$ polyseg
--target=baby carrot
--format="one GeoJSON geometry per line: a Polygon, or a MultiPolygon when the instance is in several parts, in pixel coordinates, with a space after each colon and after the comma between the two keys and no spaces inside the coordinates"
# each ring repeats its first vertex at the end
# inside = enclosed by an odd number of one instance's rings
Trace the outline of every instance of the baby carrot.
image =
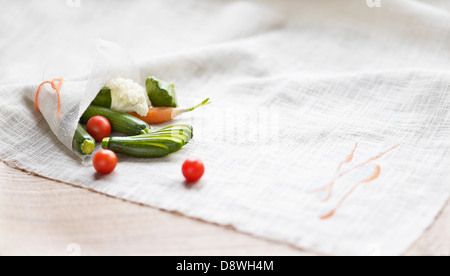
{"type": "Polygon", "coordinates": [[[196,106],[189,108],[185,109],[181,108],[165,107],[156,107],[150,108],[148,114],[145,116],[141,116],[134,112],[130,113],[129,114],[138,118],[149,124],[157,124],[167,122],[172,120],[176,117],[184,113],[192,111],[198,108],[211,103],[208,98],[201,103],[196,106]]]}

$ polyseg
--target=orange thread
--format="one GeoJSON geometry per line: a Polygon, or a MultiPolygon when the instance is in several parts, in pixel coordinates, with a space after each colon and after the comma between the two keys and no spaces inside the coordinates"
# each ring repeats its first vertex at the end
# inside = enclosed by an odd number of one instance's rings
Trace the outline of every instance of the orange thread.
{"type": "MultiPolygon", "coordinates": [[[[359,168],[375,160],[380,158],[394,149],[400,145],[396,145],[391,148],[384,152],[383,152],[378,155],[371,158],[366,161],[359,164],[339,174],[332,182],[321,188],[319,188],[313,191],[313,193],[321,191],[328,191],[328,196],[322,201],[327,201],[331,198],[332,194],[332,190],[335,183],[338,179],[351,172],[354,170],[359,168]]],[[[353,159],[353,154],[356,149],[357,145],[357,143],[354,150],[349,156],[350,158],[350,155],[353,159]]],[[[348,160],[348,157],[347,160],[340,164],[346,163],[344,162],[348,160]]],[[[338,166],[341,167],[341,166],[342,165],[338,166]]]]}
{"type": "Polygon", "coordinates": [[[376,165],[376,169],[374,174],[370,177],[357,183],[341,200],[336,207],[327,214],[319,218],[323,220],[331,218],[335,213],[341,206],[344,202],[360,185],[364,183],[368,183],[372,181],[373,181],[379,177],[381,171],[381,167],[378,165],[376,165]]]}
{"type": "Polygon", "coordinates": [[[326,198],[322,201],[327,201],[331,198],[332,192],[332,187],[333,189],[335,182],[342,176],[338,176],[331,182],[325,186],[314,191],[313,192],[313,193],[321,191],[327,191],[328,189],[328,194],[326,198]]]}
{"type": "Polygon", "coordinates": [[[346,171],[341,174],[342,175],[344,175],[350,172],[367,164],[375,160],[380,158],[385,155],[399,146],[399,144],[396,145],[389,149],[384,152],[380,153],[380,154],[373,157],[364,162],[361,163],[346,171]]]}
{"type": "Polygon", "coordinates": [[[61,78],[59,79],[54,79],[50,82],[51,81],[46,81],[40,84],[37,90],[35,98],[35,107],[40,113],[40,110],[38,102],[38,97],[40,93],[41,89],[44,84],[51,84],[52,88],[56,91],[58,99],[57,104],[57,114],[60,119],[61,115],[61,98],[60,91],[62,84],[64,80],[65,79],[61,78]]]}
{"type": "Polygon", "coordinates": [[[41,83],[38,88],[37,91],[35,98],[35,106],[36,110],[40,112],[40,109],[38,103],[38,98],[40,91],[41,87],[45,84],[48,83],[52,83],[48,81],[44,81],[46,82],[41,83]]]}
{"type": "MultiPolygon", "coordinates": [[[[335,183],[341,176],[339,176],[332,181],[332,182],[321,188],[314,190],[313,193],[320,191],[324,191],[329,190],[328,196],[323,200],[326,201],[330,199],[332,194],[332,189],[335,183]]],[[[355,146],[351,153],[349,154],[345,160],[340,163],[337,169],[337,172],[339,172],[344,164],[349,163],[353,160],[354,154],[355,153],[358,146],[358,143],[355,143],[355,146]]]]}
{"type": "Polygon", "coordinates": [[[343,162],[341,162],[337,169],[337,171],[340,171],[341,168],[344,164],[349,163],[353,160],[354,154],[357,148],[358,144],[359,143],[355,143],[355,146],[353,150],[343,162]]]}

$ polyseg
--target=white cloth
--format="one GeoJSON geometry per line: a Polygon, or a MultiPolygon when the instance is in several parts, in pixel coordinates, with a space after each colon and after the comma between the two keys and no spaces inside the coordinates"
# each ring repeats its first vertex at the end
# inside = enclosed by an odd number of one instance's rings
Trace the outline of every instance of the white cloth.
{"type": "MultiPolygon", "coordinates": [[[[230,225],[241,231],[322,253],[399,255],[410,246],[431,223],[449,197],[450,108],[450,4],[445,1],[381,1],[381,8],[369,8],[365,0],[325,1],[205,1],[80,1],[11,1],[3,3],[0,19],[0,96],[0,158],[25,170],[117,197],[173,211],[223,225],[230,225]],[[81,94],[97,89],[107,71],[116,75],[123,67],[126,74],[133,67],[112,61],[88,76],[95,37],[111,40],[126,48],[138,65],[141,80],[152,75],[175,83],[181,105],[189,106],[209,96],[212,100],[212,105],[176,120],[194,125],[194,140],[179,152],[162,159],[144,160],[122,156],[115,172],[108,176],[98,176],[66,147],[70,140],[59,141],[28,98],[35,91],[45,70],[45,80],[60,77],[83,82],[81,94]],[[198,185],[185,187],[180,171],[182,162],[189,157],[200,157],[206,165],[206,174],[198,185]],[[333,187],[331,197],[316,190],[326,186],[342,174],[333,187]],[[340,206],[332,217],[322,220],[335,206],[340,206]],[[98,80],[94,85],[87,85],[93,78],[98,80]],[[352,159],[348,157],[358,143],[352,159]]],[[[54,97],[48,92],[47,103],[54,106],[54,97]]]]}

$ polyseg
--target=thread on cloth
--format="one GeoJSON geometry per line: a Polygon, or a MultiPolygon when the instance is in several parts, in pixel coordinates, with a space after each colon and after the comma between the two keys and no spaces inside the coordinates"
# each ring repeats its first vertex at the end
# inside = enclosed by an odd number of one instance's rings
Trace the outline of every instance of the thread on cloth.
{"type": "MultiPolygon", "coordinates": [[[[337,169],[338,175],[328,184],[324,186],[313,191],[313,193],[323,191],[328,193],[327,197],[322,201],[324,202],[329,201],[332,195],[334,186],[337,180],[338,180],[345,175],[374,161],[380,158],[385,155],[399,146],[398,144],[383,152],[363,162],[358,164],[347,170],[343,172],[340,172],[343,165],[352,161],[355,153],[359,143],[355,143],[355,146],[351,153],[347,156],[345,160],[340,163],[337,169]]],[[[363,183],[368,183],[375,180],[379,177],[382,168],[378,165],[376,165],[376,169],[374,174],[370,177],[359,182],[341,199],[335,208],[325,215],[320,217],[322,220],[331,218],[349,196],[363,183]]]]}
{"type": "Polygon", "coordinates": [[[319,218],[323,220],[331,218],[342,205],[349,196],[362,184],[371,182],[375,180],[379,177],[381,170],[381,169],[380,165],[376,165],[375,171],[373,175],[368,178],[363,180],[359,182],[342,198],[339,202],[336,207],[332,209],[329,213],[325,215],[319,218]]]}
{"type": "Polygon", "coordinates": [[[337,171],[340,171],[343,165],[347,163],[349,163],[353,160],[354,154],[355,153],[358,146],[358,143],[355,143],[355,146],[353,150],[344,161],[340,163],[337,169],[337,171]]]}
{"type": "MultiPolygon", "coordinates": [[[[353,171],[368,164],[373,161],[378,159],[385,155],[399,146],[400,145],[396,145],[391,148],[373,157],[368,159],[367,161],[360,163],[349,169],[343,172],[338,174],[333,181],[323,187],[317,189],[312,192],[314,193],[322,191],[328,191],[328,195],[327,196],[323,201],[327,201],[331,198],[332,194],[332,190],[336,181],[340,179],[340,178],[353,171]]],[[[353,159],[353,155],[356,150],[358,143],[356,143],[355,147],[351,154],[338,166],[338,172],[343,164],[350,162],[349,159],[353,159]]]]}
{"type": "Polygon", "coordinates": [[[46,84],[50,84],[52,88],[56,91],[58,99],[57,102],[57,115],[60,119],[61,117],[61,98],[60,91],[62,84],[64,81],[63,77],[58,79],[54,79],[51,81],[45,81],[39,85],[39,86],[36,93],[35,100],[35,106],[36,110],[40,112],[40,110],[38,100],[39,95],[42,87],[46,84]]]}

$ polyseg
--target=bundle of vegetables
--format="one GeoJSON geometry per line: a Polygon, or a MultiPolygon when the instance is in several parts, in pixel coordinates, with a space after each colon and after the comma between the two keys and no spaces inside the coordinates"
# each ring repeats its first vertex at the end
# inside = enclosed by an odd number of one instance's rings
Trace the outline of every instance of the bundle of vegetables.
{"type": "Polygon", "coordinates": [[[102,147],[114,152],[142,158],[162,157],[179,150],[193,138],[193,129],[190,125],[180,124],[174,125],[152,132],[149,124],[166,122],[183,113],[191,111],[197,108],[210,103],[208,98],[195,107],[184,109],[178,107],[174,86],[150,76],[146,82],[146,91],[132,81],[119,78],[112,79],[100,92],[81,117],[79,122],[87,125],[87,131],[79,124],[73,140],[73,148],[84,155],[89,155],[94,151],[95,141],[102,142],[102,147]],[[92,119],[101,116],[106,122],[106,130],[102,130],[102,120],[97,120],[92,127],[88,127],[92,119]],[[112,131],[119,132],[129,136],[126,137],[108,137],[112,131]]]}
{"type": "MultiPolygon", "coordinates": [[[[115,75],[121,75],[128,78],[138,79],[140,75],[127,53],[119,46],[109,42],[98,40],[96,44],[96,52],[92,71],[88,78],[82,79],[75,78],[71,79],[56,78],[44,81],[39,85],[24,89],[24,93],[35,106],[53,134],[66,148],[85,156],[93,153],[97,143],[103,142],[103,147],[107,148],[96,153],[93,159],[95,169],[101,173],[109,173],[118,159],[113,151],[140,157],[160,157],[175,151],[180,148],[192,138],[192,127],[176,125],[168,129],[151,132],[150,124],[163,123],[170,121],[180,114],[191,111],[209,103],[208,99],[193,108],[179,109],[174,85],[150,76],[141,86],[130,79],[116,78],[110,79],[115,75]],[[99,164],[107,159],[113,162],[101,169],[95,165],[97,159],[99,164]],[[124,133],[127,137],[111,137],[111,131],[124,133]],[[103,131],[94,134],[99,129],[103,131]]],[[[201,168],[201,166],[186,166],[186,175],[192,175],[192,168],[201,168]]]]}
{"type": "MultiPolygon", "coordinates": [[[[192,139],[193,131],[191,126],[180,124],[164,128],[158,131],[152,132],[149,124],[167,122],[179,115],[210,103],[208,98],[193,108],[178,108],[177,100],[173,84],[169,84],[150,76],[146,82],[146,89],[131,80],[120,78],[112,78],[97,95],[91,104],[81,116],[72,141],[73,148],[83,155],[91,155],[95,148],[95,142],[102,142],[102,147],[119,153],[142,158],[162,157],[178,150],[192,139]],[[109,137],[112,131],[120,132],[130,137],[109,137]],[[86,129],[80,124],[86,124],[86,129]]],[[[56,117],[61,121],[61,95],[60,91],[64,78],[44,82],[39,86],[35,96],[35,108],[40,111],[38,99],[41,89],[45,84],[49,84],[56,92],[58,97],[56,117]]]]}
{"type": "MultiPolygon", "coordinates": [[[[125,85],[121,85],[119,82],[123,83],[130,80],[125,80],[118,78],[111,80],[99,93],[92,103],[92,104],[103,107],[114,109],[120,111],[126,112],[144,121],[149,124],[156,124],[168,122],[180,115],[194,110],[210,103],[208,98],[196,106],[189,108],[179,108],[178,105],[174,85],[158,79],[154,77],[149,77],[146,81],[146,92],[151,105],[151,107],[147,109],[135,107],[139,104],[139,100],[134,100],[137,104],[131,104],[124,108],[123,102],[130,103],[130,96],[122,91],[125,90],[122,86],[132,86],[133,84],[126,83],[125,85]]],[[[144,105],[145,98],[140,103],[144,105]]]]}
{"type": "MultiPolygon", "coordinates": [[[[92,118],[99,116],[106,118],[110,123],[110,130],[133,136],[123,137],[107,137],[102,139],[102,147],[116,152],[136,157],[147,158],[161,157],[179,150],[193,138],[193,130],[192,126],[181,124],[173,125],[154,132],[150,132],[150,126],[146,123],[137,118],[125,113],[118,112],[107,108],[91,105],[81,117],[80,122],[86,124],[92,118]]],[[[73,140],[73,147],[79,152],[84,155],[90,155],[94,150],[96,140],[79,124],[73,140]]],[[[96,134],[91,133],[94,137],[96,134]]]]}

